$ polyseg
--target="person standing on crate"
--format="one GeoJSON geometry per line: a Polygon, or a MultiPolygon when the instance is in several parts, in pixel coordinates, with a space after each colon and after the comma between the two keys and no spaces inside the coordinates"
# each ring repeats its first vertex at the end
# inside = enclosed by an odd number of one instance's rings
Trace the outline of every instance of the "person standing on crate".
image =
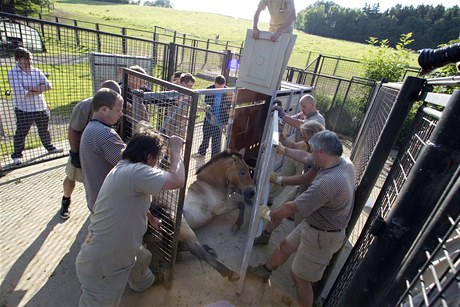
{"type": "MultiPolygon", "coordinates": [[[[229,92],[225,93],[220,92],[220,93],[211,94],[205,96],[205,102],[206,106],[205,110],[206,114],[203,125],[203,137],[197,153],[193,154],[192,157],[197,158],[204,158],[211,139],[212,149],[211,157],[212,157],[221,152],[222,133],[224,132],[228,119],[233,96],[229,92]]],[[[219,75],[215,78],[214,83],[206,88],[208,89],[216,89],[227,88],[225,76],[219,75]]]]}
{"type": "Polygon", "coordinates": [[[82,288],[82,294],[80,298],[80,306],[118,306],[127,283],[134,292],[143,292],[152,286],[156,280],[161,283],[161,278],[153,274],[149,267],[153,255],[142,244],[143,236],[147,230],[148,223],[158,230],[163,221],[153,217],[149,210],[151,202],[149,196],[158,194],[162,190],[171,190],[183,187],[185,182],[185,169],[181,153],[183,139],[173,135],[169,140],[170,163],[169,173],[155,166],[162,151],[163,144],[160,135],[147,128],[140,128],[133,135],[122,154],[122,160],[109,172],[100,190],[91,214],[87,237],[81,248],[76,260],[76,272],[82,288]]]}
{"type": "Polygon", "coordinates": [[[12,89],[13,95],[14,110],[16,118],[16,131],[14,137],[14,150],[11,157],[16,165],[22,164],[23,152],[25,145],[25,140],[33,123],[36,124],[41,142],[49,154],[63,153],[62,149],[56,147],[52,144],[51,137],[49,130],[50,108],[44,98],[44,93],[52,89],[52,85],[40,69],[33,67],[32,63],[33,57],[30,51],[22,47],[19,47],[14,50],[14,55],[17,65],[8,72],[8,81],[12,89]]]}
{"type": "Polygon", "coordinates": [[[258,24],[260,13],[267,8],[270,14],[269,32],[272,32],[271,41],[275,42],[282,33],[293,33],[293,25],[295,21],[296,17],[296,13],[295,9],[294,0],[261,0],[258,5],[258,7],[254,15],[253,22],[253,38],[258,39],[259,37],[260,31],[258,28],[258,24]]]}
{"type": "MultiPolygon", "coordinates": [[[[299,106],[302,111],[290,117],[283,109],[280,100],[275,108],[278,112],[278,116],[283,122],[292,127],[295,128],[295,137],[293,141],[285,137],[283,133],[280,134],[280,141],[283,146],[294,149],[302,149],[307,150],[307,145],[303,140],[300,129],[301,125],[309,120],[313,120],[325,127],[325,119],[319,112],[316,107],[316,99],[311,95],[306,93],[299,101],[299,106]]],[[[303,163],[299,162],[287,157],[284,162],[278,175],[281,176],[289,176],[301,174],[304,167],[303,163]]],[[[269,207],[273,202],[274,198],[281,193],[284,188],[280,185],[271,184],[271,187],[269,197],[269,207]]],[[[278,103],[275,100],[274,104],[278,103]]]]}
{"type": "MultiPolygon", "coordinates": [[[[92,105],[93,97],[85,99],[76,104],[72,111],[68,131],[68,140],[70,147],[69,158],[65,169],[66,177],[63,182],[63,195],[61,203],[60,216],[63,219],[68,219],[70,215],[71,196],[75,187],[76,181],[83,182],[83,176],[81,168],[79,153],[80,142],[83,131],[93,116],[92,105]]],[[[101,88],[108,88],[114,90],[116,93],[121,94],[121,89],[117,82],[112,80],[107,80],[101,84],[101,88]]]]}
{"type": "Polygon", "coordinates": [[[337,135],[331,131],[325,130],[318,133],[310,139],[309,143],[312,153],[313,160],[319,171],[310,187],[293,201],[287,202],[277,209],[271,211],[270,216],[271,220],[279,220],[298,212],[302,215],[303,220],[290,234],[281,241],[278,247],[262,265],[248,267],[248,274],[267,280],[273,271],[286,262],[291,255],[295,254],[291,269],[291,277],[295,283],[298,301],[300,306],[312,306],[314,299],[312,283],[320,280],[333,255],[341,248],[346,239],[345,230],[350,220],[354,202],[355,180],[355,170],[352,162],[346,157],[342,156],[343,146],[337,135]]]}

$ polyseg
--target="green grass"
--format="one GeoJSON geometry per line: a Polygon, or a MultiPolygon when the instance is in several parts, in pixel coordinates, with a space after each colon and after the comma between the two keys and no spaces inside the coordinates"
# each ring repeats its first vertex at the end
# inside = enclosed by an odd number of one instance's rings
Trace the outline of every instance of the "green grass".
{"type": "MultiPolygon", "coordinates": [[[[184,11],[173,9],[143,6],[115,4],[104,2],[80,0],[75,1],[67,0],[57,0],[55,4],[55,10],[46,14],[95,23],[153,31],[154,26],[159,26],[204,39],[214,39],[218,34],[220,40],[233,42],[237,47],[244,41],[247,29],[252,28],[252,20],[241,19],[215,14],[199,12],[184,11]]],[[[295,30],[297,38],[289,63],[290,66],[302,68],[306,66],[309,55],[311,62],[318,54],[338,56],[345,58],[360,60],[368,51],[374,48],[368,45],[311,35],[295,30]]],[[[133,35],[152,39],[147,33],[133,32],[133,35]]],[[[120,31],[110,27],[101,26],[101,30],[113,32],[120,31]]],[[[416,66],[416,54],[414,53],[411,66],[416,66]]],[[[259,28],[264,29],[268,28],[268,24],[260,23],[259,28]]],[[[80,23],[79,26],[94,27],[88,24],[80,23]]],[[[127,34],[130,35],[130,29],[127,34]]]]}

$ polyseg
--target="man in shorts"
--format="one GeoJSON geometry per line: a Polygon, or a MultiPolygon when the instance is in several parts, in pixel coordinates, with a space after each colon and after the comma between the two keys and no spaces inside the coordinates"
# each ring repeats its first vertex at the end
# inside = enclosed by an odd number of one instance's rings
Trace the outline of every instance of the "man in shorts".
{"type": "MultiPolygon", "coordinates": [[[[79,155],[79,149],[81,137],[84,129],[92,117],[92,105],[93,97],[91,97],[81,101],[75,105],[71,115],[68,131],[68,139],[70,147],[69,158],[65,169],[66,175],[63,184],[63,189],[64,191],[61,203],[60,216],[63,219],[68,219],[70,216],[70,212],[69,208],[71,203],[71,196],[75,187],[76,182],[83,182],[83,177],[79,155]]],[[[102,83],[101,88],[108,88],[113,90],[119,94],[121,94],[121,89],[117,82],[112,80],[108,80],[102,83]]]]}
{"type": "Polygon", "coordinates": [[[270,218],[275,221],[287,217],[296,212],[301,213],[304,219],[286,238],[281,241],[280,245],[264,263],[255,267],[249,266],[248,273],[268,280],[273,270],[284,263],[295,252],[295,257],[291,269],[291,277],[295,283],[298,300],[301,306],[312,306],[314,299],[312,283],[320,280],[333,255],[341,248],[346,239],[345,230],[351,217],[353,207],[355,186],[355,171],[352,163],[347,157],[342,157],[343,149],[340,140],[334,132],[323,130],[312,137],[309,142],[314,162],[320,170],[309,188],[294,200],[285,203],[270,213],[270,218]]]}

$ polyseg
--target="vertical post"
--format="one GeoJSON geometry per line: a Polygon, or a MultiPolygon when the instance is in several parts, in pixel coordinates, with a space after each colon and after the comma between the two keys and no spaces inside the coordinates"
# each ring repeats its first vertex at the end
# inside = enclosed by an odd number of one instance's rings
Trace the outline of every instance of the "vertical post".
{"type": "Polygon", "coordinates": [[[127,54],[127,46],[126,35],[126,31],[127,31],[125,27],[123,27],[122,30],[122,54],[127,54]]]}
{"type": "Polygon", "coordinates": [[[58,40],[59,42],[61,39],[61,34],[60,30],[59,21],[58,17],[55,17],[55,21],[57,25],[56,24],[56,28],[58,40]]]}
{"type": "Polygon", "coordinates": [[[227,50],[224,56],[223,57],[222,67],[221,70],[221,74],[226,78],[227,82],[229,81],[230,73],[230,69],[229,65],[231,60],[232,60],[232,54],[230,50],[227,50]]]}
{"type": "Polygon", "coordinates": [[[166,79],[169,81],[173,75],[175,71],[176,67],[176,49],[177,51],[176,44],[174,43],[170,43],[169,46],[169,51],[168,64],[167,71],[168,71],[166,79]]]}
{"type": "Polygon", "coordinates": [[[75,30],[75,35],[76,45],[79,46],[80,44],[79,38],[78,25],[77,20],[74,20],[74,25],[75,27],[74,32],[75,30]]]}
{"type": "Polygon", "coordinates": [[[98,52],[101,52],[102,48],[102,46],[100,34],[100,27],[98,23],[96,23],[96,29],[97,33],[96,34],[97,44],[97,48],[98,52]]]}
{"type": "Polygon", "coordinates": [[[319,69],[320,63],[322,59],[322,55],[319,55],[316,60],[315,68],[314,69],[312,78],[310,86],[311,85],[312,87],[315,83],[316,75],[319,69]]]}

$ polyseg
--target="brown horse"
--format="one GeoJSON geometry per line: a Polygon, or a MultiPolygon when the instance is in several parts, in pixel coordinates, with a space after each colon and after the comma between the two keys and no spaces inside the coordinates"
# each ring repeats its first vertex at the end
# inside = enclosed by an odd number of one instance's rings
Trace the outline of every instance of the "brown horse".
{"type": "MultiPolygon", "coordinates": [[[[239,278],[239,274],[227,267],[217,260],[217,256],[214,250],[206,245],[202,245],[198,240],[193,230],[204,225],[211,220],[214,216],[223,214],[238,207],[239,211],[238,217],[234,225],[232,225],[232,232],[237,232],[243,223],[244,217],[245,203],[250,205],[255,194],[255,187],[250,174],[249,168],[238,152],[224,151],[214,157],[204,165],[198,169],[196,181],[191,184],[186,193],[183,209],[182,221],[179,236],[181,250],[185,250],[190,252],[198,258],[207,262],[219,272],[222,277],[227,277],[229,281],[236,282],[239,278]]],[[[153,214],[163,219],[174,220],[164,209],[153,206],[151,210],[153,214]]],[[[168,230],[169,236],[172,239],[173,228],[163,230],[168,230]]],[[[166,225],[173,225],[168,223],[163,222],[166,225]]],[[[154,200],[154,203],[160,204],[154,200]]]]}
{"type": "Polygon", "coordinates": [[[243,223],[244,217],[245,203],[250,205],[255,194],[255,187],[248,167],[239,152],[224,151],[215,156],[207,163],[198,169],[196,181],[191,184],[187,191],[184,203],[182,221],[179,238],[182,243],[184,250],[187,250],[200,259],[206,261],[220,273],[222,277],[227,277],[229,281],[234,282],[240,279],[240,275],[217,260],[217,256],[214,251],[206,245],[201,245],[192,229],[195,229],[204,225],[211,220],[214,216],[226,213],[236,208],[239,210],[238,218],[232,228],[232,233],[238,231],[243,223]]]}

